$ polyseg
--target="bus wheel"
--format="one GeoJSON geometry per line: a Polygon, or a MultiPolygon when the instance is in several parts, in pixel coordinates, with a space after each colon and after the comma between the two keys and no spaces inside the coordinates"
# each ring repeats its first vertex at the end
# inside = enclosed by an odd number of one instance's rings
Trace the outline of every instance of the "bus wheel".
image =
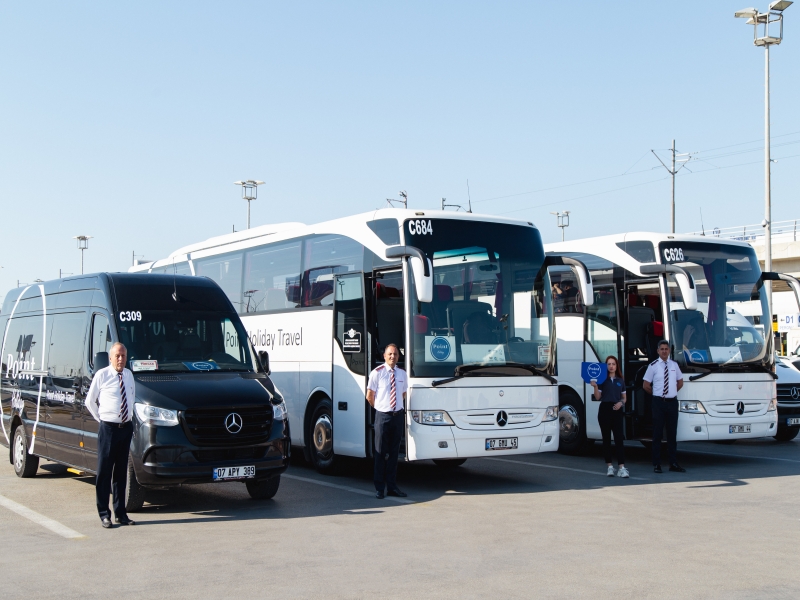
{"type": "Polygon", "coordinates": [[[586,445],[585,413],[583,404],[579,398],[573,393],[567,392],[560,394],[559,423],[559,451],[565,454],[576,454],[582,451],[586,445]]]}
{"type": "Polygon", "coordinates": [[[333,447],[332,406],[330,401],[326,398],[316,405],[312,418],[312,426],[311,435],[312,443],[310,448],[312,461],[318,472],[323,473],[330,473],[333,469],[335,457],[333,447]]]}
{"type": "Polygon", "coordinates": [[[39,460],[39,456],[28,454],[27,449],[28,446],[26,433],[24,427],[20,424],[15,430],[13,440],[13,462],[16,475],[22,478],[29,478],[34,476],[38,470],[39,460]]]}
{"type": "Polygon", "coordinates": [[[782,442],[787,442],[793,440],[800,432],[800,428],[794,427],[783,427],[779,426],[776,434],[774,437],[777,441],[782,442]]]}
{"type": "Polygon", "coordinates": [[[438,466],[442,468],[450,469],[458,467],[462,465],[466,462],[467,458],[462,458],[458,459],[433,459],[433,462],[438,466]]]}
{"type": "Polygon", "coordinates": [[[279,488],[280,482],[280,475],[278,475],[266,480],[249,480],[245,481],[247,490],[251,498],[257,500],[263,500],[272,499],[276,494],[279,488]]]}
{"type": "Polygon", "coordinates": [[[133,464],[133,459],[129,456],[127,471],[127,483],[125,495],[125,506],[126,512],[138,512],[143,507],[145,499],[145,488],[140,485],[136,477],[133,464]]]}

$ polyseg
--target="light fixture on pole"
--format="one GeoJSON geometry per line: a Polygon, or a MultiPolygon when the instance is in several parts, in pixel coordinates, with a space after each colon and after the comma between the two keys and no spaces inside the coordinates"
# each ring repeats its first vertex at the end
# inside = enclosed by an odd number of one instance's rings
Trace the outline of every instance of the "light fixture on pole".
{"type": "MultiPolygon", "coordinates": [[[[747,18],[747,24],[754,25],[754,45],[764,47],[765,51],[765,217],[762,223],[765,229],[765,271],[772,271],[771,237],[772,233],[771,214],[770,116],[770,84],[769,61],[769,49],[771,45],[777,45],[781,43],[783,34],[783,11],[789,7],[793,2],[789,0],[777,0],[770,3],[767,13],[760,13],[753,7],[735,12],[735,18],[747,18]],[[759,26],[763,34],[759,37],[759,26]]],[[[770,281],[765,281],[767,297],[770,313],[772,315],[772,289],[770,281]]]]}
{"type": "Polygon", "coordinates": [[[92,236],[79,235],[72,238],[77,240],[77,246],[80,251],[81,249],[81,274],[84,274],[84,252],[88,247],[88,240],[92,238],[92,236]]]}
{"type": "Polygon", "coordinates": [[[566,211],[562,212],[550,212],[557,217],[557,227],[561,228],[562,234],[562,243],[565,239],[565,228],[569,226],[569,217],[570,211],[566,211]]]}
{"type": "Polygon", "coordinates": [[[407,204],[408,200],[407,192],[405,190],[401,190],[398,195],[402,198],[400,200],[387,198],[386,200],[389,207],[393,207],[393,203],[402,204],[404,208],[408,208],[407,204]]]}
{"type": "Polygon", "coordinates": [[[247,200],[247,229],[250,229],[250,201],[257,199],[257,187],[265,183],[264,181],[250,180],[235,181],[234,184],[242,186],[242,198],[247,200]]]}

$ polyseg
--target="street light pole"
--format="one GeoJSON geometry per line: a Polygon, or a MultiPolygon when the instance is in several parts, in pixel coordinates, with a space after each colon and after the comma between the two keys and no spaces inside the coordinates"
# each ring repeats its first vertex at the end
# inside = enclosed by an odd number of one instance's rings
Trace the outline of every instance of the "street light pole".
{"type": "Polygon", "coordinates": [[[569,217],[570,211],[566,211],[562,212],[550,212],[557,217],[557,227],[561,228],[562,234],[562,242],[565,241],[565,228],[569,226],[569,217]]]}
{"type": "Polygon", "coordinates": [[[250,201],[257,199],[257,187],[265,183],[263,181],[251,180],[234,181],[234,184],[242,186],[242,198],[247,200],[247,229],[250,229],[250,201]]]}
{"type": "Polygon", "coordinates": [[[88,247],[88,241],[92,236],[79,235],[74,237],[77,241],[77,246],[80,251],[81,249],[81,274],[84,274],[84,252],[88,247]]]}

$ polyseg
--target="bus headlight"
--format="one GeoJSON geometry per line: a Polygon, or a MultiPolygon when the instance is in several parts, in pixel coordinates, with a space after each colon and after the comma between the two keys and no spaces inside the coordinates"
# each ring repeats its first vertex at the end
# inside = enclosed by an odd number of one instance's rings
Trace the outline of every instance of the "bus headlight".
{"type": "Polygon", "coordinates": [[[446,411],[420,411],[416,410],[412,412],[412,419],[419,424],[439,426],[449,426],[454,425],[454,422],[446,411]]]}
{"type": "Polygon", "coordinates": [[[135,406],[136,413],[139,418],[144,424],[164,426],[173,426],[178,425],[178,420],[177,411],[162,408],[137,402],[135,406]]]}
{"type": "Polygon", "coordinates": [[[772,398],[768,406],[768,412],[777,410],[777,400],[776,398],[772,398]]]}
{"type": "Polygon", "coordinates": [[[706,410],[703,405],[701,401],[693,401],[685,400],[679,402],[679,410],[682,412],[700,414],[706,414],[706,410]]]}
{"type": "Polygon", "coordinates": [[[542,420],[543,422],[552,421],[558,419],[559,406],[557,405],[547,407],[545,414],[542,420]]]}

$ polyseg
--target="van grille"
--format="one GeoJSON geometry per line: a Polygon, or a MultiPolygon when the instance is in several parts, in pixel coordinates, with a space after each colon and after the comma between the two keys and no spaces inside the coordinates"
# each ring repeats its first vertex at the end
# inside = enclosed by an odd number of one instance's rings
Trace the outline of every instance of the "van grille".
{"type": "Polygon", "coordinates": [[[800,384],[777,384],[777,399],[780,404],[791,404],[800,405],[800,384]],[[795,390],[793,398],[793,389],[795,390]]]}
{"type": "Polygon", "coordinates": [[[199,446],[240,446],[260,443],[265,441],[269,438],[273,415],[272,407],[268,405],[255,406],[190,409],[183,412],[182,417],[183,426],[192,442],[199,446]],[[236,433],[231,433],[225,426],[226,419],[233,413],[238,414],[241,418],[241,430],[236,433]]]}

